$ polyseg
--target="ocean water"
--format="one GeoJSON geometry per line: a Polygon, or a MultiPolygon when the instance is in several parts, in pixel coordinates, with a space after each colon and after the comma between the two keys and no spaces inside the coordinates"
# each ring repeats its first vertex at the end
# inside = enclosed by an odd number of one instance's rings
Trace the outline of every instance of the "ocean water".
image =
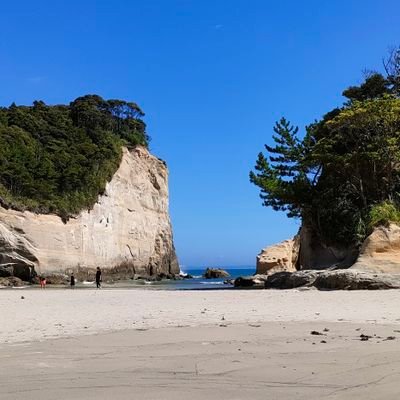
{"type": "MultiPolygon", "coordinates": [[[[133,280],[119,281],[112,283],[103,282],[102,289],[133,289],[168,290],[222,290],[233,289],[233,285],[224,283],[224,281],[234,279],[240,276],[246,276],[255,274],[255,267],[248,266],[239,268],[221,268],[227,271],[231,275],[227,278],[213,279],[206,279],[202,276],[206,268],[182,268],[182,272],[193,276],[189,279],[175,280],[165,280],[152,282],[143,280],[133,280]]],[[[95,289],[95,282],[81,282],[77,281],[74,290],[89,289],[95,289]]],[[[50,285],[48,289],[66,289],[71,290],[69,285],[50,285]]],[[[39,288],[38,285],[31,286],[27,286],[13,289],[28,289],[35,290],[39,288]]],[[[0,288],[2,290],[12,289],[10,288],[0,288]]]]}
{"type": "Polygon", "coordinates": [[[233,285],[223,283],[228,279],[234,279],[240,276],[244,276],[253,275],[255,272],[255,267],[247,267],[235,268],[222,268],[230,274],[230,278],[206,279],[202,276],[205,271],[205,268],[201,269],[195,268],[182,268],[182,272],[186,273],[192,276],[194,278],[177,281],[167,281],[163,282],[158,286],[165,286],[165,289],[176,290],[181,290],[224,289],[228,289],[233,288],[233,285]]]}

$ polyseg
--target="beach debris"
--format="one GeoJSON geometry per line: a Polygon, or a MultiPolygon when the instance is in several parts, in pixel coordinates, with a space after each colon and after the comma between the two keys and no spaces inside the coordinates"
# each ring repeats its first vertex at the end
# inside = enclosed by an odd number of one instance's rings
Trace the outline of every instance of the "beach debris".
{"type": "Polygon", "coordinates": [[[325,340],[321,340],[320,344],[321,343],[326,344],[327,342],[325,340]]]}
{"type": "Polygon", "coordinates": [[[224,314],[221,319],[221,320],[225,320],[224,314]]]}
{"type": "Polygon", "coordinates": [[[373,337],[368,335],[362,334],[360,336],[360,340],[363,341],[367,341],[371,338],[373,337]]]}
{"type": "Polygon", "coordinates": [[[314,330],[309,333],[312,335],[323,335],[323,333],[322,333],[314,330]]]}
{"type": "Polygon", "coordinates": [[[323,332],[324,331],[325,332],[329,332],[329,329],[328,328],[324,328],[323,332]]]}
{"type": "Polygon", "coordinates": [[[229,325],[225,324],[221,324],[218,326],[222,327],[226,327],[229,325]]]}
{"type": "Polygon", "coordinates": [[[25,297],[23,296],[21,296],[21,299],[25,299],[25,297]]]}
{"type": "Polygon", "coordinates": [[[250,327],[258,328],[262,326],[259,324],[249,324],[250,327]]]}
{"type": "Polygon", "coordinates": [[[389,336],[385,339],[383,340],[387,341],[390,340],[394,340],[397,338],[394,336],[389,336]]]}

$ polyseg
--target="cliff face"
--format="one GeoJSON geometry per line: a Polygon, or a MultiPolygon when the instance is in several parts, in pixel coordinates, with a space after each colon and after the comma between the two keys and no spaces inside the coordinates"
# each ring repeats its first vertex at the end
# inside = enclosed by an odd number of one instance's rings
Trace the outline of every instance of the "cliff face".
{"type": "Polygon", "coordinates": [[[357,249],[351,247],[340,247],[328,246],[321,242],[312,232],[309,228],[302,226],[298,233],[293,239],[284,241],[266,248],[257,256],[257,266],[256,273],[269,275],[278,272],[293,272],[297,270],[322,270],[332,268],[348,268],[356,261],[358,253],[357,249]]]}
{"type": "Polygon", "coordinates": [[[105,193],[99,197],[92,210],[82,212],[75,218],[70,218],[66,224],[57,215],[43,215],[0,208],[0,270],[3,275],[12,272],[16,275],[26,277],[30,269],[34,269],[38,274],[62,273],[78,269],[85,270],[99,266],[107,271],[127,277],[134,274],[149,275],[175,274],[180,272],[174,248],[171,225],[168,210],[168,170],[163,162],[150,154],[145,148],[138,147],[130,151],[124,149],[120,167],[106,187],[105,193]]]}
{"type": "Polygon", "coordinates": [[[298,235],[294,238],[266,248],[257,256],[257,273],[269,275],[277,272],[303,270],[346,269],[350,268],[354,272],[400,274],[400,226],[392,223],[388,226],[377,226],[365,240],[359,250],[351,246],[347,247],[335,247],[323,245],[307,228],[302,227],[298,235]]]}
{"type": "Polygon", "coordinates": [[[366,238],[360,250],[360,254],[355,264],[350,268],[372,273],[381,273],[400,274],[400,226],[392,223],[388,226],[382,226],[375,228],[371,235],[366,238]]]}
{"type": "Polygon", "coordinates": [[[278,272],[295,272],[299,255],[300,236],[296,235],[293,239],[287,240],[271,246],[264,248],[257,257],[257,266],[256,273],[269,275],[278,272]]]}

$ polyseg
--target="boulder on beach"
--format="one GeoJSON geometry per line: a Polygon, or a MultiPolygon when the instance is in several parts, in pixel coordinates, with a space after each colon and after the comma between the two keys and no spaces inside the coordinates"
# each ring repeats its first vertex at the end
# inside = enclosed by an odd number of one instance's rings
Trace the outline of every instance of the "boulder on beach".
{"type": "Polygon", "coordinates": [[[23,281],[19,278],[12,276],[8,277],[0,277],[0,287],[18,287],[26,285],[27,283],[23,281]]]}
{"type": "Polygon", "coordinates": [[[204,278],[208,279],[225,278],[230,276],[230,274],[226,271],[222,269],[218,268],[207,268],[203,274],[204,278]]]}
{"type": "Polygon", "coordinates": [[[257,275],[247,276],[243,276],[236,278],[234,282],[234,286],[237,288],[264,288],[266,281],[268,277],[269,276],[260,274],[255,274],[257,275]]]}
{"type": "Polygon", "coordinates": [[[351,269],[346,270],[341,269],[337,270],[322,271],[310,270],[298,271],[293,273],[285,272],[277,273],[269,276],[265,282],[265,288],[270,289],[289,289],[303,287],[313,287],[324,290],[367,290],[390,289],[400,288],[400,274],[387,274],[379,273],[377,274],[351,269]]]}

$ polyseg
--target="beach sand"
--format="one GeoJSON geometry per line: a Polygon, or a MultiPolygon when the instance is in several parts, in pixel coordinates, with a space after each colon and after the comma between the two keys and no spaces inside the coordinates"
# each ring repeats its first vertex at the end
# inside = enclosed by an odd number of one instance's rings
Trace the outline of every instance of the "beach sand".
{"type": "Polygon", "coordinates": [[[224,290],[212,291],[92,290],[0,290],[0,399],[192,399],[388,399],[398,399],[400,390],[400,291],[330,291],[304,290],[282,291],[249,290],[243,291],[224,290]],[[361,340],[361,334],[369,336],[368,340],[361,340]]]}

